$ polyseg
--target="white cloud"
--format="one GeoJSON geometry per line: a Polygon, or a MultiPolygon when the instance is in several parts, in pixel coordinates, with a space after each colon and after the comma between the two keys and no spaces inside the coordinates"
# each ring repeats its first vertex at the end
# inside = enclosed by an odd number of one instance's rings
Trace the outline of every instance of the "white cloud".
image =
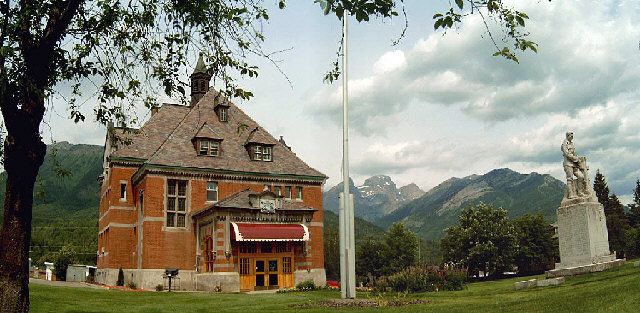
{"type": "MultiPolygon", "coordinates": [[[[630,1],[622,1],[615,11],[610,8],[617,2],[603,1],[594,5],[581,5],[572,1],[555,1],[557,2],[525,4],[524,10],[531,16],[527,29],[540,45],[538,54],[520,53],[521,64],[490,56],[493,48],[485,33],[484,25],[478,14],[466,19],[459,32],[443,35],[436,32],[417,42],[413,48],[405,52],[395,50],[383,54],[374,65],[371,76],[354,80],[351,85],[351,104],[361,108],[354,123],[355,129],[363,134],[378,134],[384,131],[369,128],[368,119],[403,112],[412,101],[424,102],[456,106],[471,117],[490,122],[503,121],[521,117],[551,113],[566,112],[573,115],[583,108],[600,105],[615,97],[638,94],[637,87],[640,80],[640,69],[637,65],[637,41],[640,36],[640,26],[638,22],[638,5],[630,1]]],[[[313,103],[313,112],[321,116],[328,116],[335,121],[339,120],[339,103],[313,103]]],[[[319,90],[319,95],[336,92],[340,86],[319,90]]],[[[337,99],[331,96],[329,102],[337,99]]],[[[329,97],[319,96],[323,100],[329,97]]]]}

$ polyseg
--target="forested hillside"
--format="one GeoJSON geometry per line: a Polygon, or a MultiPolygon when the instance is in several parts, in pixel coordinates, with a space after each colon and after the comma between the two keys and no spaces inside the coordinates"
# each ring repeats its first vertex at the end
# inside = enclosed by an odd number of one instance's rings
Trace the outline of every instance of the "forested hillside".
{"type": "MultiPolygon", "coordinates": [[[[60,250],[62,246],[67,245],[72,246],[79,256],[83,263],[94,264],[97,250],[97,223],[99,199],[99,183],[97,179],[102,171],[102,161],[103,147],[94,145],[73,145],[66,142],[59,142],[48,147],[46,156],[37,178],[34,195],[33,224],[31,251],[30,256],[34,262],[41,261],[43,255],[60,250]]],[[[4,195],[6,183],[6,173],[2,172],[0,176],[0,199],[4,200],[4,195]]]]}

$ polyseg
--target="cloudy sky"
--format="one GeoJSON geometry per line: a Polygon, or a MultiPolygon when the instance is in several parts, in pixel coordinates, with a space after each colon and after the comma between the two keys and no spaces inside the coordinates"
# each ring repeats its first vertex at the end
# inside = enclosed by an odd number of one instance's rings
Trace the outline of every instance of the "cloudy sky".
{"type": "MultiPolygon", "coordinates": [[[[404,19],[378,20],[365,24],[350,23],[350,58],[351,172],[357,185],[371,175],[388,174],[399,186],[413,182],[426,190],[449,178],[485,173],[495,168],[507,167],[525,173],[547,173],[563,180],[560,145],[567,130],[574,130],[577,154],[587,156],[593,175],[598,168],[604,173],[612,190],[627,203],[640,171],[640,3],[636,1],[519,1],[516,8],[525,11],[531,18],[527,25],[532,40],[539,44],[539,53],[519,53],[520,64],[491,56],[493,51],[478,15],[467,18],[459,28],[446,34],[433,31],[431,16],[449,2],[405,0],[409,27],[400,44],[393,46],[404,25],[404,19]]],[[[265,27],[267,35],[266,51],[288,50],[276,57],[291,83],[265,60],[254,60],[261,68],[260,77],[242,82],[257,95],[252,100],[237,103],[275,136],[282,135],[300,157],[329,176],[328,187],[340,181],[342,142],[341,84],[325,85],[321,79],[334,58],[342,26],[336,18],[323,16],[316,4],[310,1],[289,1],[286,10],[272,10],[270,22],[265,27]]],[[[81,125],[66,121],[65,103],[58,98],[43,130],[47,139],[77,143],[103,144],[105,129],[88,121],[81,125]]]]}

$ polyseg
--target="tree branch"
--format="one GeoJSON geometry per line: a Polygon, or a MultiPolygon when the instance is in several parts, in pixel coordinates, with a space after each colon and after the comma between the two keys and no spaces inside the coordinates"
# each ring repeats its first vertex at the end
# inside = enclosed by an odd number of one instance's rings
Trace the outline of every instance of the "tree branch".
{"type": "Polygon", "coordinates": [[[85,0],[70,0],[68,1],[64,1],[58,2],[58,6],[52,6],[44,33],[39,43],[39,47],[44,51],[50,51],[66,31],[79,7],[85,0]]]}

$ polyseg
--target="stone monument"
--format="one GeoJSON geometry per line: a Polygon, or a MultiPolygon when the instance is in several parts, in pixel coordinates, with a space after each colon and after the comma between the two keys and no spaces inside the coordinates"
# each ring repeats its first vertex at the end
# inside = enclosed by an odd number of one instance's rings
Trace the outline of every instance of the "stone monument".
{"type": "Polygon", "coordinates": [[[547,276],[552,277],[580,274],[590,272],[601,271],[622,264],[624,260],[615,260],[615,254],[610,252],[609,247],[606,219],[603,206],[598,201],[589,178],[588,166],[585,157],[576,155],[572,132],[567,132],[566,137],[561,147],[564,158],[563,165],[566,175],[567,183],[564,196],[557,211],[557,219],[560,255],[560,263],[556,263],[555,269],[547,272],[547,276]]]}

